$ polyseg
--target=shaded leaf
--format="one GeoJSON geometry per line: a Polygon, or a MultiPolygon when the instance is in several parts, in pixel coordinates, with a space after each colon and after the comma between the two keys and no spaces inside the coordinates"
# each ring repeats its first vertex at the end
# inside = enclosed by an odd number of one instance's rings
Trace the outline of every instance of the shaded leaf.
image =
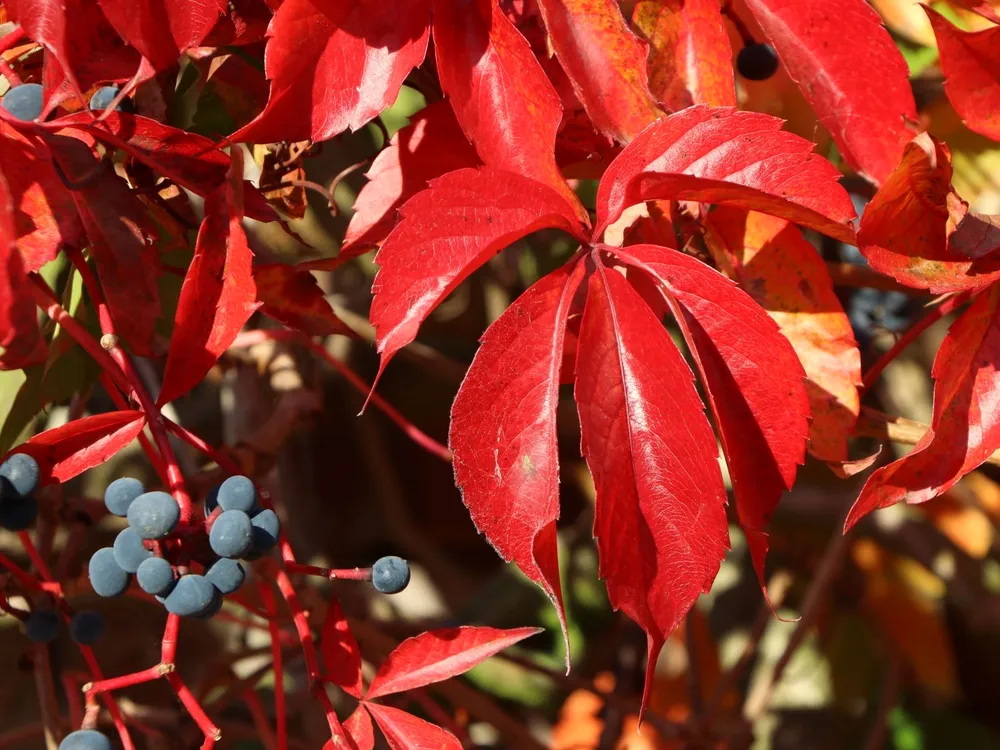
{"type": "Polygon", "coordinates": [[[860,356],[849,321],[834,290],[829,274],[821,257],[798,229],[784,220],[738,209],[720,207],[706,217],[707,241],[721,267],[767,311],[794,349],[805,370],[811,415],[809,451],[816,457],[826,461],[843,462],[847,461],[847,438],[852,433],[860,408],[858,387],[861,383],[860,356]]]}
{"type": "Polygon", "coordinates": [[[537,0],[553,49],[573,85],[573,89],[597,130],[620,142],[628,142],[662,114],[648,88],[646,68],[647,46],[631,32],[615,0],[537,0]]]}
{"type": "Polygon", "coordinates": [[[332,309],[315,277],[310,273],[285,264],[255,264],[252,271],[257,300],[263,313],[293,328],[312,335],[338,334],[355,337],[354,331],[344,324],[332,309]]]}
{"type": "Polygon", "coordinates": [[[864,0],[838,0],[834,2],[799,2],[795,0],[745,0],[791,77],[798,85],[852,168],[876,183],[884,181],[892,172],[902,155],[903,149],[915,133],[910,124],[918,119],[909,79],[908,66],[875,12],[864,0]]]}
{"type": "Polygon", "coordinates": [[[613,251],[622,261],[645,271],[661,284],[703,380],[729,468],[737,510],[761,585],[765,583],[764,566],[768,546],[766,529],[784,491],[793,486],[798,466],[803,462],[808,429],[809,404],[804,385],[805,374],[789,342],[757,302],[714,269],[682,253],[646,244],[613,251]]]}
{"type": "Polygon", "coordinates": [[[717,460],[716,442],[693,384],[692,374],[664,328],[621,274],[600,265],[590,279],[579,339],[575,392],[581,424],[583,452],[595,482],[597,494],[594,528],[599,554],[599,575],[605,579],[611,604],[637,622],[647,634],[648,658],[643,706],[647,703],[657,656],[667,636],[677,627],[700,593],[709,589],[729,543],[725,510],[726,496],[717,460]]]}
{"type": "Polygon", "coordinates": [[[364,704],[359,704],[354,711],[343,724],[344,730],[353,746],[352,750],[373,750],[375,741],[374,730],[371,718],[364,704]]]}
{"type": "Polygon", "coordinates": [[[391,750],[461,750],[462,744],[450,733],[439,727],[402,710],[378,704],[364,703],[367,709],[375,719],[383,733],[391,750]]]}
{"type": "Polygon", "coordinates": [[[525,291],[488,329],[452,406],[449,444],[454,454],[455,479],[475,525],[506,562],[514,561],[529,579],[540,585],[555,605],[565,634],[565,615],[559,576],[556,522],[559,516],[559,469],[556,426],[559,388],[568,313],[584,273],[584,263],[576,262],[552,272],[525,291]]]}
{"type": "Polygon", "coordinates": [[[781,120],[770,115],[697,105],[655,122],[621,152],[602,177],[597,193],[597,237],[631,205],[652,199],[686,200],[730,205],[778,216],[852,244],[855,234],[847,223],[856,215],[848,194],[838,182],[841,174],[826,160],[812,152],[813,143],[781,130],[781,120]]]}
{"type": "Polygon", "coordinates": [[[410,690],[460,675],[499,652],[543,630],[536,628],[522,628],[503,630],[487,627],[465,626],[425,632],[404,641],[386,658],[369,686],[365,700],[410,690]]]}
{"type": "Polygon", "coordinates": [[[945,76],[945,91],[950,101],[967,126],[972,130],[1000,142],[1000,26],[976,32],[966,32],[957,28],[938,13],[929,7],[923,6],[930,19],[939,48],[941,68],[945,76]]]}
{"type": "Polygon", "coordinates": [[[432,181],[427,189],[412,197],[400,210],[401,220],[382,245],[375,259],[380,267],[373,286],[374,296],[369,317],[376,328],[381,371],[396,352],[414,339],[420,324],[441,301],[477,268],[498,252],[522,237],[541,228],[556,227],[579,237],[579,226],[571,206],[551,189],[526,177],[487,168],[458,170],[432,181]]]}
{"type": "Polygon", "coordinates": [[[88,416],[36,435],[18,447],[15,452],[28,453],[38,461],[42,474],[43,483],[65,482],[85,471],[106,461],[136,438],[146,422],[145,415],[139,411],[126,410],[88,416]]]}
{"type": "Polygon", "coordinates": [[[1000,24],[1000,17],[989,0],[947,0],[952,5],[966,9],[994,23],[1000,24]]]}
{"type": "Polygon", "coordinates": [[[260,116],[232,136],[233,140],[266,143],[281,141],[326,140],[343,131],[359,129],[394,101],[407,74],[424,60],[429,38],[429,0],[405,0],[391,4],[377,0],[284,0],[269,25],[264,69],[271,86],[268,102],[260,116]]]}
{"type": "MultiPolygon", "coordinates": [[[[339,602],[336,598],[331,598],[320,637],[320,648],[325,668],[325,675],[346,692],[356,698],[360,699],[363,691],[360,651],[339,602]]],[[[370,729],[370,719],[368,725],[370,729]]]]}
{"type": "Polygon", "coordinates": [[[936,356],[932,371],[935,382],[932,425],[911,453],[876,471],[868,480],[851,510],[845,525],[848,529],[870,512],[899,502],[916,503],[924,502],[948,490],[963,476],[984,462],[1000,445],[1000,411],[995,406],[1000,398],[1000,379],[997,374],[1000,357],[1000,320],[997,309],[1000,302],[1000,287],[982,294],[952,326],[936,356]]]}
{"type": "Polygon", "coordinates": [[[433,28],[438,73],[442,87],[463,131],[486,165],[534,179],[552,188],[573,206],[582,221],[587,214],[562,176],[555,162],[554,147],[562,112],[559,97],[527,42],[496,3],[479,0],[435,0],[433,28]]]}
{"type": "Polygon", "coordinates": [[[351,219],[338,257],[358,255],[370,246],[380,243],[390,232],[397,218],[397,209],[409,198],[426,187],[429,180],[461,168],[478,166],[481,162],[474,148],[465,137],[448,102],[440,101],[431,104],[411,118],[411,123],[394,134],[387,147],[378,154],[366,174],[368,182],[358,194],[353,206],[354,214],[351,219]]]}
{"type": "Polygon", "coordinates": [[[649,90],[669,110],[676,111],[695,104],[706,104],[712,106],[735,106],[736,99],[730,39],[725,26],[719,0],[639,0],[632,11],[632,24],[650,45],[649,72],[649,90]]]}

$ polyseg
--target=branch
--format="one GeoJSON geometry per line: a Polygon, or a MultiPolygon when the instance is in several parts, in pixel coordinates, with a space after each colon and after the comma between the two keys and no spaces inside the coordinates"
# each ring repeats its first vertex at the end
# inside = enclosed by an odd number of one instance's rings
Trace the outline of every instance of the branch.
{"type": "MultiPolygon", "coordinates": [[[[872,437],[907,445],[917,445],[930,428],[928,425],[901,417],[894,417],[868,407],[863,407],[853,434],[859,436],[872,437]]],[[[1000,466],[1000,450],[997,450],[986,459],[985,463],[1000,466]]]]}

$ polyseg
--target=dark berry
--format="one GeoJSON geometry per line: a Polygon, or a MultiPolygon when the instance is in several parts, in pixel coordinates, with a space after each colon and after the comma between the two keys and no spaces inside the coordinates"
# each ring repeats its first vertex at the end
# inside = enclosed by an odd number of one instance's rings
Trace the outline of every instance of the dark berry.
{"type": "Polygon", "coordinates": [[[257,501],[257,494],[252,481],[247,476],[237,475],[227,479],[220,485],[217,495],[217,501],[224,511],[233,510],[239,510],[250,515],[257,501]]]}
{"type": "Polygon", "coordinates": [[[213,586],[212,598],[208,605],[202,610],[192,616],[198,619],[208,620],[215,616],[222,607],[224,602],[223,594],[218,589],[213,586]]]}
{"type": "Polygon", "coordinates": [[[121,531],[116,538],[113,545],[115,560],[119,566],[128,573],[135,573],[142,562],[152,557],[153,553],[144,546],[143,540],[133,528],[129,527],[121,531]]]}
{"type": "Polygon", "coordinates": [[[58,750],[111,750],[112,746],[110,740],[103,734],[94,730],[82,729],[73,732],[65,737],[59,745],[58,750]]]}
{"type": "Polygon", "coordinates": [[[99,595],[105,597],[114,597],[120,595],[127,589],[129,582],[129,574],[119,566],[115,559],[115,552],[110,546],[98,550],[91,558],[89,564],[89,578],[94,591],[99,595]]]}
{"type": "Polygon", "coordinates": [[[391,594],[398,593],[405,589],[410,579],[410,571],[407,561],[395,556],[385,556],[376,561],[372,568],[372,584],[380,593],[391,594]]]}
{"type": "MultiPolygon", "coordinates": [[[[118,96],[119,88],[115,86],[105,86],[95,91],[89,102],[89,109],[97,111],[102,111],[108,108],[114,99],[118,96]]],[[[126,98],[116,106],[115,111],[130,111],[131,100],[126,98]]]]}
{"type": "Polygon", "coordinates": [[[177,582],[172,591],[164,600],[164,604],[168,612],[181,616],[192,616],[204,611],[212,604],[214,598],[218,593],[214,586],[204,577],[200,575],[190,574],[181,577],[177,582]]]}
{"type": "Polygon", "coordinates": [[[133,501],[145,492],[143,484],[137,479],[130,477],[122,477],[111,482],[105,491],[104,500],[107,509],[116,516],[125,517],[129,507],[133,501]]]}
{"type": "Polygon", "coordinates": [[[206,496],[205,503],[205,514],[207,518],[218,506],[218,499],[219,485],[211,489],[206,496]]]}
{"type": "Polygon", "coordinates": [[[255,559],[264,555],[277,544],[280,533],[280,521],[273,510],[266,509],[261,511],[251,519],[253,530],[253,543],[251,552],[247,559],[255,559]]]}
{"type": "Polygon", "coordinates": [[[210,530],[209,537],[210,546],[217,555],[227,558],[240,558],[250,551],[253,543],[253,528],[250,517],[244,512],[239,510],[225,510],[215,520],[210,530]]]}
{"type": "Polygon", "coordinates": [[[157,557],[151,557],[139,564],[136,574],[137,582],[142,590],[154,596],[167,596],[175,585],[176,577],[173,567],[167,560],[157,557]]]}
{"type": "Polygon", "coordinates": [[[7,499],[0,506],[0,526],[10,531],[22,531],[30,527],[34,522],[38,513],[38,505],[33,496],[24,498],[16,497],[12,500],[7,499]]]}
{"type": "Polygon", "coordinates": [[[223,558],[218,560],[207,569],[205,576],[222,594],[232,594],[241,587],[245,580],[246,572],[242,564],[236,560],[223,558]]]}
{"type": "Polygon", "coordinates": [[[102,637],[106,630],[106,620],[101,613],[90,610],[83,610],[74,614],[70,620],[69,626],[71,638],[78,644],[87,646],[92,645],[102,637]]]}
{"type": "Polygon", "coordinates": [[[0,105],[14,117],[21,120],[28,121],[37,119],[42,112],[43,98],[43,90],[41,85],[33,83],[25,83],[10,89],[4,96],[0,105]]]}
{"type": "Polygon", "coordinates": [[[51,611],[35,610],[24,620],[24,628],[26,636],[32,641],[38,643],[47,643],[53,641],[58,635],[60,619],[57,613],[51,611]]]}
{"type": "Polygon", "coordinates": [[[129,526],[135,530],[143,539],[159,539],[169,534],[178,524],[180,517],[180,509],[175,499],[168,493],[160,491],[146,493],[138,497],[130,504],[127,514],[129,526]]]}
{"type": "Polygon", "coordinates": [[[9,501],[11,488],[18,495],[23,498],[33,495],[39,486],[40,476],[40,470],[37,461],[31,456],[25,453],[16,453],[9,456],[0,466],[0,477],[6,480],[5,484],[9,488],[4,494],[9,501]]]}
{"type": "Polygon", "coordinates": [[[738,55],[736,64],[737,70],[741,76],[747,80],[762,81],[772,77],[777,71],[779,62],[777,54],[772,45],[761,43],[754,43],[744,46],[738,55]]]}

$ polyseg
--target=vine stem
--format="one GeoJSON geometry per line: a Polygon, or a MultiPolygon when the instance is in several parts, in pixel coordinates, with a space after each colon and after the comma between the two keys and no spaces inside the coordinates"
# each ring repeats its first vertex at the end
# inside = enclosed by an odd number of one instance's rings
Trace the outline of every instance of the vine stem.
{"type": "Polygon", "coordinates": [[[270,634],[272,662],[274,673],[274,685],[276,720],[276,729],[278,750],[287,750],[288,745],[286,704],[284,686],[283,663],[281,645],[281,633],[279,624],[276,619],[277,614],[277,607],[275,597],[270,584],[262,580],[258,584],[261,599],[270,617],[268,624],[270,634]]]}
{"type": "Polygon", "coordinates": [[[372,576],[372,568],[334,569],[294,562],[288,562],[285,567],[289,574],[301,574],[321,577],[331,581],[338,580],[371,581],[372,576]]]}

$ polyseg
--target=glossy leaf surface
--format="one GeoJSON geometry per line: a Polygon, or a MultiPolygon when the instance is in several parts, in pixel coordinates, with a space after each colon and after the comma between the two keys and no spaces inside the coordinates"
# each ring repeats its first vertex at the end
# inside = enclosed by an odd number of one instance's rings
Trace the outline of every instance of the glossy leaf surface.
{"type": "Polygon", "coordinates": [[[365,703],[366,707],[373,717],[384,735],[391,750],[462,750],[462,745],[454,735],[439,727],[402,710],[381,704],[365,703]]]}
{"type": "MultiPolygon", "coordinates": [[[[329,603],[320,638],[320,650],[326,670],[326,676],[346,692],[359,700],[363,692],[360,651],[338,600],[334,598],[329,603]]],[[[357,719],[363,727],[363,720],[357,719]]]]}

